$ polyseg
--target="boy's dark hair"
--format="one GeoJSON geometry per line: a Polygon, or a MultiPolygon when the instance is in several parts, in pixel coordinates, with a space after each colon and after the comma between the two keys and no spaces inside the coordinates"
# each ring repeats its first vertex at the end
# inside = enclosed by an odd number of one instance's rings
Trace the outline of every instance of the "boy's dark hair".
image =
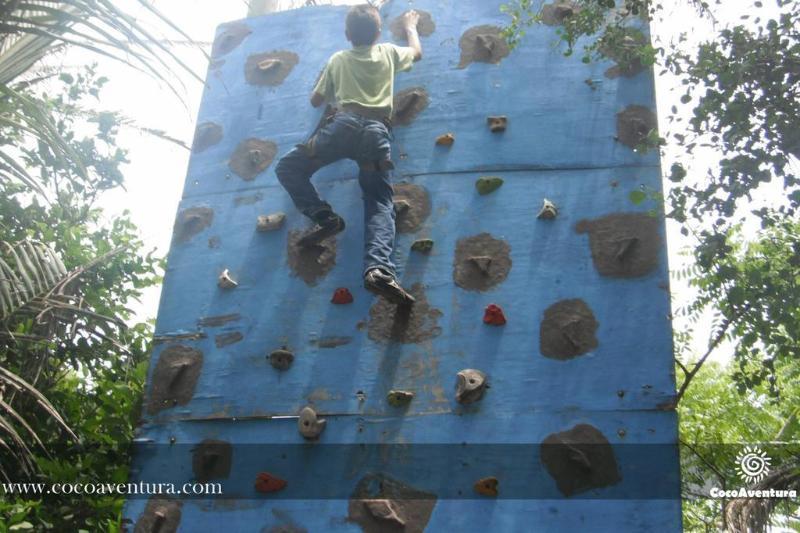
{"type": "Polygon", "coordinates": [[[380,13],[375,7],[368,4],[363,4],[352,7],[347,14],[346,23],[346,28],[351,42],[354,46],[371,45],[376,41],[380,30],[381,22],[380,13]]]}

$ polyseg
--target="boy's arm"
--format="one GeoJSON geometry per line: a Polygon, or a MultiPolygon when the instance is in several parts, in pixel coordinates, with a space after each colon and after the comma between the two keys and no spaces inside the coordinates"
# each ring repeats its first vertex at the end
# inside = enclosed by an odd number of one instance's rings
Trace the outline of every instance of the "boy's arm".
{"type": "Polygon", "coordinates": [[[403,18],[403,22],[409,46],[414,50],[414,61],[419,61],[423,57],[421,44],[417,29],[417,25],[419,21],[419,13],[414,10],[407,11],[403,18]]]}
{"type": "Polygon", "coordinates": [[[310,100],[311,105],[315,108],[319,107],[328,99],[332,99],[333,95],[333,83],[329,72],[331,62],[333,58],[331,58],[322,71],[321,71],[311,95],[310,100]]]}

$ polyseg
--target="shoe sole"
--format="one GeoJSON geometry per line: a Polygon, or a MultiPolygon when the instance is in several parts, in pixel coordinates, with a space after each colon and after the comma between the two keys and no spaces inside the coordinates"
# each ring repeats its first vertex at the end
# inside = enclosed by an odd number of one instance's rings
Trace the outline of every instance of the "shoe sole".
{"type": "Polygon", "coordinates": [[[412,305],[416,302],[415,298],[403,290],[398,291],[389,287],[378,287],[365,284],[365,288],[370,292],[378,296],[383,297],[391,303],[398,305],[412,305]]]}
{"type": "Polygon", "coordinates": [[[336,228],[321,228],[318,230],[312,230],[298,240],[298,245],[302,247],[307,247],[319,244],[326,239],[344,231],[344,225],[336,228]]]}

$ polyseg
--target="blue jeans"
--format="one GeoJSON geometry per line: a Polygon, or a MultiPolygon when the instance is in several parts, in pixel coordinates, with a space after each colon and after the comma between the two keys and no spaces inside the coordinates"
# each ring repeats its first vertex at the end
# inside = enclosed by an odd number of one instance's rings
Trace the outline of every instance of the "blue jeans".
{"type": "Polygon", "coordinates": [[[394,276],[395,267],[391,259],[395,237],[395,215],[393,203],[393,190],[390,182],[391,132],[383,122],[369,119],[357,114],[346,112],[338,112],[315,132],[306,144],[298,145],[279,160],[276,169],[277,178],[291,197],[296,207],[307,216],[316,222],[332,211],[331,206],[321,198],[310,180],[314,172],[324,166],[344,158],[355,160],[359,165],[359,179],[364,205],[364,273],[374,268],[379,268],[394,276]]]}

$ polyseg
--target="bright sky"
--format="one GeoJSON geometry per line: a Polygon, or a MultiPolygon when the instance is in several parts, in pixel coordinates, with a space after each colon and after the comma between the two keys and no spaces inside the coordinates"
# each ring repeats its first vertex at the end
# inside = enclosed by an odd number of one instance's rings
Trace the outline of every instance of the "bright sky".
{"type": "MultiPolygon", "coordinates": [[[[174,217],[181,194],[190,152],[168,142],[130,130],[124,130],[119,138],[119,145],[129,150],[130,164],[124,168],[126,189],[105,194],[102,204],[110,218],[126,209],[131,211],[133,220],[137,224],[148,247],[156,248],[162,257],[168,251],[174,217]]],[[[165,87],[146,75],[138,73],[123,65],[73,49],[63,57],[64,67],[69,67],[97,61],[101,73],[111,79],[102,93],[101,107],[107,110],[118,110],[141,125],[162,130],[189,143],[192,137],[202,91],[201,83],[184,76],[186,88],[183,104],[165,87]]],[[[248,3],[244,0],[153,0],[153,4],[168,17],[179,25],[196,41],[202,43],[209,50],[216,26],[221,23],[246,17],[248,3]]],[[[674,2],[678,7],[667,8],[662,21],[653,25],[652,31],[656,45],[668,46],[682,32],[687,32],[690,42],[705,39],[713,34],[713,26],[706,20],[699,20],[693,9],[685,6],[685,2],[674,2]]],[[[668,128],[665,119],[682,94],[682,89],[671,76],[655,76],[662,136],[668,128]]],[[[674,269],[685,262],[677,253],[688,244],[673,223],[668,225],[670,266],[674,269]]],[[[202,77],[206,71],[206,61],[201,53],[181,44],[175,51],[202,77]]],[[[738,21],[740,14],[753,13],[752,1],[737,0],[736,7],[729,7],[720,16],[719,24],[738,21]]],[[[141,320],[156,316],[160,289],[147,291],[139,311],[141,320]]],[[[134,0],[116,0],[117,4],[142,21],[149,21],[153,18],[134,0]]],[[[686,300],[687,287],[673,279],[672,286],[675,301],[686,300]]],[[[665,147],[664,168],[668,168],[677,153],[675,145],[665,147]]],[[[713,154],[698,152],[694,159],[696,164],[702,166],[713,160],[713,154]]],[[[680,133],[680,127],[670,126],[671,131],[680,133]]],[[[675,322],[675,328],[683,327],[680,322],[675,322]]],[[[727,359],[723,349],[720,358],[727,359]]],[[[702,352],[703,345],[698,345],[697,350],[702,352]]],[[[768,7],[761,10],[765,14],[769,11],[768,7]]]]}

